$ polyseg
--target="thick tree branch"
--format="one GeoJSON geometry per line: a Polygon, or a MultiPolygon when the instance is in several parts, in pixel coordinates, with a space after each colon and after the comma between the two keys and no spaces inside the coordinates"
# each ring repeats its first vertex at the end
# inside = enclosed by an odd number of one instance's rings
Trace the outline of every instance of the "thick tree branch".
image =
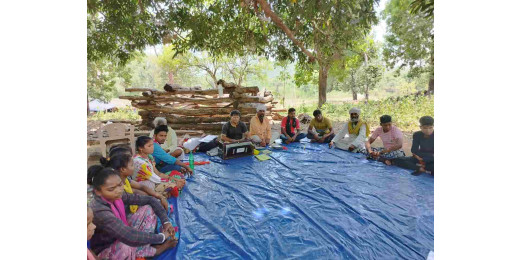
{"type": "Polygon", "coordinates": [[[316,57],[308,50],[304,47],[303,43],[296,39],[293,33],[283,22],[271,9],[269,5],[266,1],[267,0],[255,0],[256,3],[260,4],[262,10],[266,16],[267,17],[271,18],[271,21],[285,33],[293,43],[297,45],[304,53],[308,58],[309,56],[309,61],[310,63],[314,63],[316,61],[316,57]]]}

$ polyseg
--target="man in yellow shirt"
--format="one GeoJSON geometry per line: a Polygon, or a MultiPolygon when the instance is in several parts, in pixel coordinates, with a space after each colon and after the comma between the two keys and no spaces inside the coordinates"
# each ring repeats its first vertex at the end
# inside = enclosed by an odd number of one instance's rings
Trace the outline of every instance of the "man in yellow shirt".
{"type": "Polygon", "coordinates": [[[307,138],[312,140],[310,142],[326,143],[330,143],[335,136],[334,131],[332,127],[332,123],[330,119],[323,117],[323,116],[320,110],[315,110],[313,113],[314,119],[311,120],[308,130],[307,138]]]}
{"type": "Polygon", "coordinates": [[[257,145],[264,147],[270,143],[271,135],[271,129],[270,120],[265,117],[266,106],[262,104],[257,107],[257,112],[256,116],[251,119],[250,124],[250,133],[252,141],[257,145]]]}

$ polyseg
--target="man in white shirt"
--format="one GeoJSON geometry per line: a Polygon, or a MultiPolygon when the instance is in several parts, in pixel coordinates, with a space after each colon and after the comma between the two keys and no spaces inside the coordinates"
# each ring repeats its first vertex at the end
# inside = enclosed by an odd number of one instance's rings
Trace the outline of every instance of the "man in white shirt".
{"type": "Polygon", "coordinates": [[[351,152],[357,152],[365,147],[365,143],[366,139],[370,132],[369,128],[366,122],[359,119],[361,111],[359,108],[353,108],[349,110],[350,116],[350,120],[346,123],[341,131],[333,139],[329,144],[329,148],[335,146],[340,149],[347,150],[351,152]]]}

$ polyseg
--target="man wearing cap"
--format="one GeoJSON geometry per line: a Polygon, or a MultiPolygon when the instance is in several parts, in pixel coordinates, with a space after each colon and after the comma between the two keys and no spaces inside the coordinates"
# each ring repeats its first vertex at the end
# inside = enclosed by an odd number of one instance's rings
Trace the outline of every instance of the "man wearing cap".
{"type": "Polygon", "coordinates": [[[270,143],[271,135],[271,129],[270,120],[265,117],[266,106],[262,104],[257,107],[257,115],[251,118],[250,125],[250,133],[252,141],[257,145],[264,147],[270,143]]]}
{"type": "Polygon", "coordinates": [[[353,108],[349,110],[350,115],[350,119],[344,126],[340,133],[334,137],[332,141],[329,143],[329,147],[336,147],[343,150],[347,150],[351,152],[358,152],[359,150],[364,148],[366,139],[370,132],[369,128],[366,122],[359,119],[361,111],[359,108],[353,108]]]}

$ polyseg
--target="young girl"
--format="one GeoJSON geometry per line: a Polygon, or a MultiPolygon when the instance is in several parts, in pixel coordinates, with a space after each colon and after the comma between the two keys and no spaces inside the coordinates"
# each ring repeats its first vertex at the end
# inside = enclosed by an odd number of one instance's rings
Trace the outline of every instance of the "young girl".
{"type": "Polygon", "coordinates": [[[144,186],[148,186],[158,192],[162,193],[169,188],[173,189],[176,185],[180,190],[184,186],[186,181],[183,179],[179,179],[174,176],[169,176],[158,171],[155,166],[155,162],[152,155],[154,148],[153,140],[146,136],[139,136],[136,141],[136,148],[137,152],[133,159],[134,163],[134,170],[133,179],[140,183],[144,186]],[[171,183],[161,183],[161,178],[175,181],[175,184],[171,183]]]}
{"type": "MultiPolygon", "coordinates": [[[[96,226],[92,223],[93,219],[93,212],[91,208],[89,207],[87,207],[87,241],[91,239],[94,233],[96,226]]],[[[99,259],[96,255],[92,253],[90,249],[88,249],[87,252],[87,260],[97,260],[99,259]]]]}
{"type": "MultiPolygon", "coordinates": [[[[107,167],[111,167],[119,173],[120,177],[124,182],[124,191],[129,194],[133,194],[135,192],[136,194],[152,196],[160,200],[163,207],[167,210],[168,208],[168,203],[165,196],[157,192],[151,188],[128,178],[133,175],[134,171],[134,165],[132,155],[127,151],[123,150],[119,152],[110,155],[110,159],[106,159],[102,157],[100,160],[102,164],[107,167]]],[[[138,210],[138,206],[134,205],[130,205],[129,208],[131,214],[133,214],[138,210]]]]}
{"type": "Polygon", "coordinates": [[[123,193],[124,183],[117,172],[112,168],[96,165],[88,168],[88,183],[93,186],[94,196],[91,203],[91,207],[94,214],[93,222],[96,226],[96,231],[91,240],[91,248],[102,259],[134,259],[138,257],[147,257],[156,256],[168,249],[176,246],[175,231],[168,219],[166,211],[154,197],[123,193]],[[127,219],[124,205],[139,205],[138,210],[127,219]],[[157,223],[157,216],[163,224],[162,233],[154,234],[157,223]]]}

